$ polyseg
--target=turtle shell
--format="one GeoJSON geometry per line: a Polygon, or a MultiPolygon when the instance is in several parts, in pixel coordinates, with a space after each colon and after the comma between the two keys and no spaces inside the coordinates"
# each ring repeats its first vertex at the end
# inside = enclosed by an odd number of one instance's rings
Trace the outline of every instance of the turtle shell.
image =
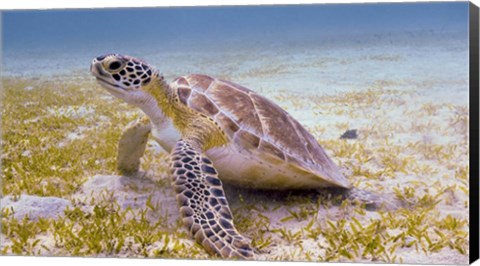
{"type": "Polygon", "coordinates": [[[286,162],[299,169],[313,174],[324,181],[326,181],[333,186],[349,188],[349,183],[313,136],[296,120],[278,105],[253,91],[237,84],[205,75],[194,74],[178,78],[172,82],[171,86],[177,92],[180,102],[197,111],[213,118],[223,129],[231,141],[247,149],[270,155],[286,162]]]}

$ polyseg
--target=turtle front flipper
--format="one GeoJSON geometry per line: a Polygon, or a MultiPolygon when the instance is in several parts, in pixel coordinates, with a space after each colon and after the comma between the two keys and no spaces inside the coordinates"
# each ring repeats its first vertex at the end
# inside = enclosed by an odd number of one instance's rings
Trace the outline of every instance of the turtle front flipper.
{"type": "Polygon", "coordinates": [[[179,140],[172,152],[171,158],[172,162],[173,183],[174,189],[177,194],[176,198],[179,205],[183,222],[198,243],[200,243],[209,253],[219,255],[223,258],[230,258],[253,259],[254,253],[247,239],[238,233],[234,226],[231,212],[224,193],[223,187],[216,170],[209,159],[201,152],[195,142],[187,140],[179,140]]]}
{"type": "Polygon", "coordinates": [[[147,117],[143,117],[129,124],[123,132],[118,145],[117,164],[117,170],[121,175],[125,175],[129,176],[135,174],[139,171],[140,163],[140,159],[144,154],[149,135],[151,131],[152,127],[150,121],[147,117]]]}

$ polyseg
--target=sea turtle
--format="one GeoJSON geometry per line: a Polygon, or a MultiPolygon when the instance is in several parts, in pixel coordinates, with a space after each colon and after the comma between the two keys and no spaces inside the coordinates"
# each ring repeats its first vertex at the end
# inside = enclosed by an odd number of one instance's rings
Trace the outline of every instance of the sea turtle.
{"type": "Polygon", "coordinates": [[[100,84],[113,95],[141,109],[146,115],[129,126],[120,138],[117,157],[118,171],[124,175],[132,175],[139,171],[140,159],[144,152],[149,134],[167,151],[171,153],[172,182],[183,222],[193,236],[209,253],[219,255],[223,258],[253,259],[255,254],[247,239],[238,233],[234,225],[231,212],[221,182],[252,188],[284,190],[289,189],[341,188],[353,195],[355,190],[311,134],[297,121],[277,104],[255,92],[238,84],[204,75],[194,74],[177,78],[169,84],[156,68],[136,58],[115,54],[109,54],[93,59],[90,70],[100,84]]]}

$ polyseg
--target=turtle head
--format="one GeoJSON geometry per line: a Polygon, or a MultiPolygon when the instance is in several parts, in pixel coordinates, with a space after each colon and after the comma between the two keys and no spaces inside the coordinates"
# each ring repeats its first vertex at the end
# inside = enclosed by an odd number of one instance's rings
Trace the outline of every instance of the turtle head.
{"type": "Polygon", "coordinates": [[[136,105],[144,103],[153,96],[147,91],[151,91],[152,87],[159,86],[164,84],[163,76],[159,74],[158,70],[146,63],[138,59],[128,56],[113,54],[109,54],[93,58],[90,69],[92,75],[96,77],[98,83],[113,95],[124,100],[129,103],[136,105]]]}

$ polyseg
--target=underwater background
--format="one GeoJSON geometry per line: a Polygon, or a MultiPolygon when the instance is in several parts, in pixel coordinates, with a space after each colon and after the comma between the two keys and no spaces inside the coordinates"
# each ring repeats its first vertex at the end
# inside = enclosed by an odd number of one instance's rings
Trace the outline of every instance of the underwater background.
{"type": "Polygon", "coordinates": [[[225,186],[237,229],[252,241],[260,260],[464,264],[468,263],[469,231],[469,97],[468,2],[439,3],[339,4],[272,6],[244,6],[2,11],[2,211],[1,254],[64,256],[150,257],[212,259],[191,237],[181,223],[173,191],[169,183],[168,153],[150,139],[141,167],[147,172],[145,178],[120,177],[115,172],[117,145],[122,129],[141,115],[140,111],[115,98],[99,86],[89,72],[91,59],[106,53],[119,53],[138,57],[160,69],[169,82],[178,76],[201,73],[236,82],[272,100],[286,110],[312,134],[355,187],[384,194],[407,203],[404,208],[372,211],[356,205],[342,204],[308,191],[293,192],[253,191],[225,186]],[[355,138],[340,138],[346,131],[356,131],[355,138]]]}
{"type": "Polygon", "coordinates": [[[468,2],[463,2],[441,3],[353,4],[296,5],[270,6],[135,8],[109,9],[3,11],[3,57],[4,74],[39,74],[47,72],[55,73],[86,68],[94,55],[105,53],[124,53],[149,59],[150,54],[163,55],[170,52],[192,53],[192,60],[195,53],[209,53],[223,51],[233,52],[245,49],[269,51],[279,46],[313,46],[317,48],[360,47],[368,47],[372,45],[391,45],[395,47],[405,44],[410,44],[419,40],[440,43],[449,39],[467,42],[468,2]]]}

